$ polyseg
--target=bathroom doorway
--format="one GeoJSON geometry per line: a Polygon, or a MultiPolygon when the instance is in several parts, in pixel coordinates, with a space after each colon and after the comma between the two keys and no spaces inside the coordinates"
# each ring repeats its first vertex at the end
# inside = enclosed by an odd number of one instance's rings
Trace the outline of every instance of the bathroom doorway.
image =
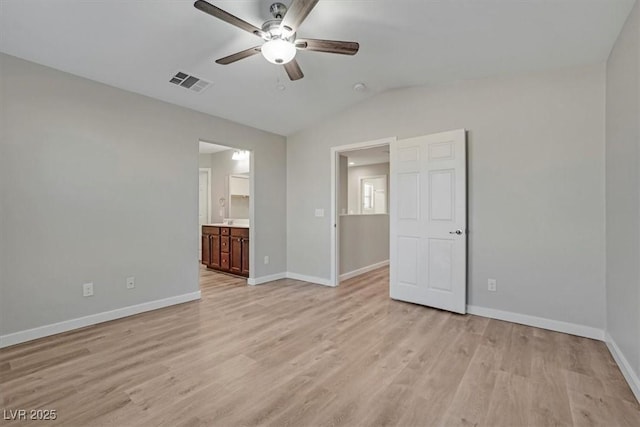
{"type": "Polygon", "coordinates": [[[203,274],[207,276],[207,283],[227,283],[220,274],[242,279],[242,283],[246,283],[251,274],[252,248],[251,244],[253,207],[252,186],[252,153],[248,150],[203,141],[199,141],[199,241],[199,259],[201,275],[201,287],[203,274]]]}

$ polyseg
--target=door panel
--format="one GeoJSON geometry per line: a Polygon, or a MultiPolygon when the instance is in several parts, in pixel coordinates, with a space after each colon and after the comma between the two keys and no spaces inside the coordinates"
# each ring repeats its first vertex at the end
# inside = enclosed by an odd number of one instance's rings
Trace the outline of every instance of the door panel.
{"type": "Polygon", "coordinates": [[[417,220],[419,216],[420,197],[419,174],[415,172],[403,173],[398,174],[398,215],[400,219],[412,219],[417,220]]]}
{"type": "Polygon", "coordinates": [[[236,273],[240,273],[242,270],[242,237],[232,237],[230,245],[231,246],[230,255],[230,271],[236,273]]]}
{"type": "Polygon", "coordinates": [[[398,255],[397,259],[398,263],[398,284],[402,286],[418,286],[418,264],[419,254],[418,250],[419,246],[419,239],[412,237],[402,236],[398,236],[398,255]]]}
{"type": "Polygon", "coordinates": [[[462,313],[466,312],[466,134],[464,129],[397,141],[391,145],[391,213],[390,294],[393,298],[462,313]]]}
{"type": "Polygon", "coordinates": [[[242,245],[242,274],[249,275],[249,248],[250,242],[248,238],[243,238],[242,245]]]}
{"type": "Polygon", "coordinates": [[[455,199],[454,194],[455,171],[450,169],[448,170],[442,170],[430,171],[429,184],[430,184],[429,193],[430,220],[440,220],[449,221],[453,220],[454,203],[455,199]]]}
{"type": "Polygon", "coordinates": [[[211,263],[211,256],[210,251],[211,247],[210,242],[210,238],[211,236],[206,234],[202,234],[201,237],[201,263],[205,265],[210,265],[211,263]]]}
{"type": "Polygon", "coordinates": [[[452,290],[453,247],[452,241],[448,239],[429,239],[428,252],[427,258],[429,262],[428,269],[428,287],[448,291],[452,290]]]}
{"type": "Polygon", "coordinates": [[[220,246],[220,235],[211,235],[210,261],[210,265],[215,268],[220,268],[221,265],[220,260],[220,253],[221,255],[220,246]]]}

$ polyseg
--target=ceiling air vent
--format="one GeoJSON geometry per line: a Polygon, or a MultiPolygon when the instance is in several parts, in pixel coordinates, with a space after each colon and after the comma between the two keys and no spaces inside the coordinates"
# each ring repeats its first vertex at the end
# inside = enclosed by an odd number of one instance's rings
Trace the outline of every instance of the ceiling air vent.
{"type": "Polygon", "coordinates": [[[196,77],[183,72],[177,72],[170,80],[170,82],[177,85],[195,92],[199,93],[205,90],[211,83],[196,77]]]}

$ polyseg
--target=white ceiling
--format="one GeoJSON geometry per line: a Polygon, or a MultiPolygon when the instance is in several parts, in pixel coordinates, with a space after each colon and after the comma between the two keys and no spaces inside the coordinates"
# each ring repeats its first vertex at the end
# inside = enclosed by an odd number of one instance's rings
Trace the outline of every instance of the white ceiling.
{"type": "Polygon", "coordinates": [[[374,164],[385,163],[389,162],[389,144],[365,149],[354,150],[340,153],[348,158],[349,167],[360,166],[374,164]]]}
{"type": "MultiPolygon", "coordinates": [[[[195,9],[191,0],[0,0],[0,51],[114,86],[283,135],[292,133],[377,93],[395,88],[592,63],[605,60],[635,0],[321,0],[299,29],[298,36],[303,37],[358,41],[361,51],[354,57],[313,52],[299,52],[297,58],[306,77],[296,82],[289,81],[282,67],[270,64],[259,55],[226,66],[215,64],[214,59],[260,44],[260,39],[195,9]],[[167,82],[176,71],[184,71],[214,83],[200,95],[167,82]],[[351,89],[355,82],[365,82],[369,90],[359,94],[351,89]],[[281,92],[275,87],[282,82],[287,89],[281,92]]],[[[269,15],[265,12],[272,0],[209,1],[258,27],[269,15]]]]}
{"type": "Polygon", "coordinates": [[[199,141],[199,153],[202,154],[210,154],[233,149],[230,147],[224,146],[206,142],[202,141],[199,141]]]}

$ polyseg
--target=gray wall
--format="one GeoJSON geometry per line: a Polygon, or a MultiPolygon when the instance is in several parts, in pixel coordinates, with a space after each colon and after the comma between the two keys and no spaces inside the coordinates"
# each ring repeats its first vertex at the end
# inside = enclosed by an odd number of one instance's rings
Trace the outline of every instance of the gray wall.
{"type": "Polygon", "coordinates": [[[340,260],[340,274],[349,273],[385,261],[389,261],[389,215],[383,214],[373,215],[343,215],[339,216],[340,260]]]}
{"type": "Polygon", "coordinates": [[[361,213],[361,205],[359,200],[360,194],[360,179],[364,177],[386,175],[387,177],[387,205],[389,198],[389,162],[376,164],[349,167],[348,174],[348,214],[357,214],[361,213]]]}
{"type": "Polygon", "coordinates": [[[198,158],[199,168],[211,168],[211,154],[205,154],[207,153],[203,154],[199,154],[198,158]]]}
{"type": "Polygon", "coordinates": [[[321,123],[287,138],[288,271],[328,279],[330,275],[330,217],[314,218],[314,208],[330,209],[330,147],[394,136],[403,138],[461,128],[469,130],[469,274],[468,303],[475,305],[600,328],[605,325],[604,248],[604,64],[517,76],[469,81],[436,87],[417,87],[388,92],[372,98],[321,123]],[[487,292],[487,278],[497,278],[498,292],[487,292]]]}
{"type": "Polygon", "coordinates": [[[286,200],[286,151],[283,137],[137,95],[5,55],[0,53],[0,73],[1,103],[0,186],[2,251],[0,260],[2,300],[0,334],[10,333],[140,303],[198,291],[198,240],[197,225],[198,139],[254,150],[255,197],[255,244],[258,260],[269,254],[271,264],[255,263],[255,276],[286,272],[286,216],[283,208],[286,200]],[[81,283],[94,281],[95,297],[82,298],[81,283]],[[126,291],[125,276],[136,276],[136,289],[126,291]]]}
{"type": "Polygon", "coordinates": [[[616,43],[608,61],[606,86],[606,203],[607,255],[606,259],[607,329],[636,374],[640,376],[640,276],[639,271],[640,247],[640,176],[639,172],[640,158],[640,3],[636,4],[616,43]]]}

